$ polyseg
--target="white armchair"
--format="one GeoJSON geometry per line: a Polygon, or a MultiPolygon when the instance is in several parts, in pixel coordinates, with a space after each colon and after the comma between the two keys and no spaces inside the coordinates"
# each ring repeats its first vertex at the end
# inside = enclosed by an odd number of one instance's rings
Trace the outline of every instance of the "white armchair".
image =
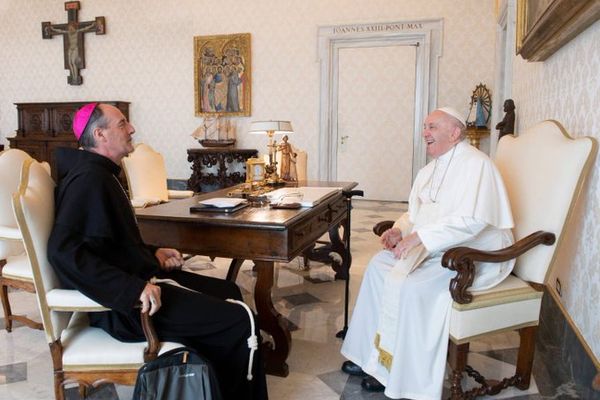
{"type": "MultiPolygon", "coordinates": [[[[31,319],[24,315],[13,315],[7,288],[24,290],[31,293],[35,292],[31,267],[24,250],[21,233],[14,216],[12,205],[12,194],[18,189],[20,172],[23,162],[32,158],[22,150],[14,149],[8,149],[0,154],[0,300],[2,304],[5,317],[5,328],[8,333],[12,331],[13,320],[35,329],[42,329],[42,324],[31,319]]],[[[44,162],[45,168],[49,169],[48,164],[44,162]]]]}
{"type": "Polygon", "coordinates": [[[496,394],[506,387],[513,386],[523,390],[529,387],[534,355],[536,330],[538,325],[543,291],[563,236],[564,229],[597,151],[597,143],[590,137],[571,138],[560,124],[554,121],[544,121],[516,137],[509,135],[503,137],[498,146],[496,163],[503,177],[510,199],[515,225],[513,232],[516,243],[508,248],[491,252],[484,252],[462,247],[452,249],[444,254],[442,265],[459,273],[451,282],[450,288],[454,302],[451,312],[450,329],[449,361],[453,370],[451,380],[452,399],[472,398],[476,396],[496,394]],[[467,365],[469,342],[476,338],[509,330],[518,330],[521,338],[515,374],[502,380],[489,380],[467,365]],[[474,279],[474,261],[502,262],[517,257],[513,274],[495,288],[481,292],[470,292],[468,288],[474,279]],[[463,370],[481,385],[466,392],[461,387],[463,370]]]}
{"type": "Polygon", "coordinates": [[[169,201],[169,199],[184,198],[193,196],[193,191],[181,190],[168,190],[167,185],[167,175],[163,156],[159,153],[155,151],[148,145],[141,143],[136,146],[134,151],[122,160],[122,165],[126,176],[131,202],[134,207],[142,207],[146,205],[169,201]]]}
{"type": "MultiPolygon", "coordinates": [[[[450,249],[443,255],[442,266],[458,272],[450,284],[450,291],[454,300],[451,312],[448,360],[452,369],[451,382],[451,399],[470,399],[482,395],[493,395],[512,385],[524,391],[530,384],[535,346],[535,334],[538,326],[543,292],[567,223],[597,152],[597,142],[591,137],[571,138],[557,121],[545,121],[536,125],[517,137],[506,135],[500,140],[495,161],[504,180],[508,193],[515,223],[514,234],[515,244],[505,249],[489,252],[485,252],[465,247],[450,249]],[[485,336],[513,330],[519,330],[520,342],[515,375],[499,380],[487,379],[467,364],[470,341],[485,336]],[[516,257],[515,268],[510,276],[497,286],[485,291],[471,292],[469,288],[473,281],[475,272],[474,261],[502,262],[516,257]],[[481,385],[465,392],[461,385],[464,371],[481,385]]],[[[393,225],[393,221],[382,221],[372,229],[379,236],[393,225]]]]}
{"type": "Polygon", "coordinates": [[[101,329],[89,326],[87,313],[108,310],[75,290],[62,289],[58,279],[47,259],[47,243],[54,221],[54,183],[52,179],[40,164],[33,160],[27,160],[23,165],[21,185],[13,197],[13,204],[18,225],[22,233],[25,246],[31,267],[47,342],[50,348],[54,371],[54,386],[56,400],[65,400],[64,386],[76,382],[84,395],[87,386],[110,382],[128,385],[134,385],[138,369],[147,361],[155,358],[158,354],[182,345],[171,342],[159,343],[147,313],[142,313],[142,322],[148,342],[136,343],[126,343],[118,341],[101,329]]]}

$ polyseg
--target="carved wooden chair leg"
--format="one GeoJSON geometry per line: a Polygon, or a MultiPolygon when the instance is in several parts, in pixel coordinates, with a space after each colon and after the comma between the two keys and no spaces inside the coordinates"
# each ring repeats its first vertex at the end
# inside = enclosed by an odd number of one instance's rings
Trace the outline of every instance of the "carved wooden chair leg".
{"type": "Polygon", "coordinates": [[[62,373],[63,372],[55,372],[54,375],[54,385],[55,399],[58,400],[65,400],[65,392],[63,384],[64,377],[62,373]]]}
{"type": "Polygon", "coordinates": [[[5,327],[6,331],[10,333],[12,330],[12,313],[10,305],[8,298],[8,286],[2,285],[0,289],[0,298],[2,305],[4,313],[5,319],[5,327]]]}
{"type": "Polygon", "coordinates": [[[467,363],[467,358],[469,350],[469,342],[458,345],[451,341],[449,343],[449,362],[452,370],[451,375],[451,400],[456,400],[463,399],[463,395],[464,395],[461,384],[462,377],[467,363]]]}
{"type": "Polygon", "coordinates": [[[85,384],[79,384],[78,390],[79,388],[79,394],[81,399],[85,399],[87,395],[87,388],[85,384]]]}
{"type": "Polygon", "coordinates": [[[516,369],[516,374],[518,378],[518,381],[516,385],[519,389],[524,390],[529,388],[530,384],[532,370],[535,350],[535,339],[537,328],[537,326],[533,326],[520,329],[519,331],[520,337],[520,344],[516,369]]]}

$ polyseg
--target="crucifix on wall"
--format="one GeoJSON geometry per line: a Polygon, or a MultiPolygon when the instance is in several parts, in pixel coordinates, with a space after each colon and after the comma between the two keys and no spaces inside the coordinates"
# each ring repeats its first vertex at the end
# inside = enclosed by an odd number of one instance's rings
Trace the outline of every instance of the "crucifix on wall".
{"type": "Polygon", "coordinates": [[[65,9],[68,13],[68,22],[65,24],[51,24],[51,22],[42,22],[42,35],[43,39],[50,39],[55,35],[63,35],[64,51],[64,68],[70,71],[67,81],[71,85],[81,85],[83,81],[79,71],[85,67],[84,44],[84,34],[93,31],[98,35],[105,35],[105,17],[96,17],[94,21],[78,22],[78,12],[80,5],[80,1],[70,1],[65,3],[65,9]]]}

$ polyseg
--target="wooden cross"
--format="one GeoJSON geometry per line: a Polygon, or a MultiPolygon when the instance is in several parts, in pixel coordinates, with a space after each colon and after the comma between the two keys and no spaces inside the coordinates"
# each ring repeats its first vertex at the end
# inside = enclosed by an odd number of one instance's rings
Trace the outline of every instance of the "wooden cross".
{"type": "Polygon", "coordinates": [[[52,25],[51,22],[42,22],[42,35],[43,39],[50,39],[56,35],[63,35],[64,53],[64,68],[69,70],[68,83],[71,85],[81,85],[83,81],[79,71],[85,67],[84,46],[84,33],[95,31],[96,35],[105,35],[105,17],[96,17],[94,21],[78,22],[78,12],[80,5],[80,1],[70,1],[65,3],[65,9],[68,13],[68,22],[65,24],[58,24],[52,25]]]}

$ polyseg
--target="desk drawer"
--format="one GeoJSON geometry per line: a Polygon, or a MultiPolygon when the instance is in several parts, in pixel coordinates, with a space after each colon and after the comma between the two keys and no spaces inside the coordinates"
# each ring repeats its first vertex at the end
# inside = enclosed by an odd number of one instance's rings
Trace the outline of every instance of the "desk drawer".
{"type": "Polygon", "coordinates": [[[346,198],[342,197],[329,206],[330,212],[330,220],[329,222],[337,221],[341,217],[345,217],[347,210],[347,205],[346,198]]]}
{"type": "Polygon", "coordinates": [[[332,222],[341,221],[346,211],[346,202],[343,197],[325,207],[317,214],[313,216],[308,220],[301,223],[291,228],[290,235],[290,249],[303,249],[314,242],[331,228],[333,228],[332,222]]]}

